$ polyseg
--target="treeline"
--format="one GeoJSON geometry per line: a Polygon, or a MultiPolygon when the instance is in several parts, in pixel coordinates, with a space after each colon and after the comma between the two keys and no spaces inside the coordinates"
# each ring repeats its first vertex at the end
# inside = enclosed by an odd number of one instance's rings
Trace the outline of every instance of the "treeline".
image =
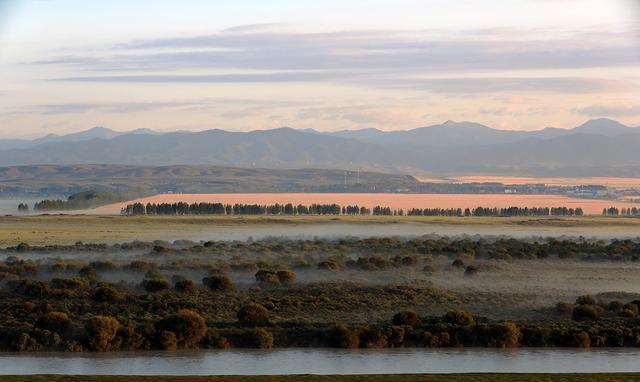
{"type": "Polygon", "coordinates": [[[603,209],[602,215],[607,216],[640,216],[640,209],[636,208],[637,207],[629,208],[625,208],[619,209],[615,207],[609,207],[611,208],[607,208],[603,209]]]}
{"type": "MultiPolygon", "coordinates": [[[[267,205],[251,204],[234,204],[212,203],[203,202],[190,204],[185,202],[169,203],[149,203],[145,204],[137,202],[128,205],[121,209],[121,214],[126,215],[363,215],[386,216],[402,216],[406,214],[404,210],[381,206],[376,206],[372,209],[357,205],[349,206],[341,206],[337,204],[327,204],[295,205],[291,203],[267,205]]],[[[580,216],[584,214],[582,208],[552,207],[520,207],[494,208],[478,207],[472,209],[452,208],[448,209],[438,208],[413,208],[407,211],[406,215],[413,216],[493,216],[498,217],[521,216],[580,216]]]]}
{"type": "MultiPolygon", "coordinates": [[[[370,209],[356,205],[342,207],[337,204],[327,204],[295,205],[291,203],[285,204],[262,205],[256,204],[239,204],[205,203],[205,202],[189,204],[185,202],[169,203],[147,203],[146,205],[140,202],[127,205],[127,206],[121,209],[121,214],[126,215],[342,215],[368,215],[372,213],[370,209]]],[[[382,214],[388,211],[390,215],[394,212],[387,208],[377,207],[374,210],[374,214],[382,214]]]]}
{"type": "Polygon", "coordinates": [[[520,207],[494,208],[478,207],[473,209],[451,208],[447,209],[435,208],[418,209],[414,208],[408,211],[406,215],[413,216],[456,216],[460,217],[465,216],[495,216],[499,217],[504,216],[580,216],[584,214],[582,208],[552,207],[520,207]]]}
{"type": "MultiPolygon", "coordinates": [[[[111,191],[107,192],[93,191],[85,191],[72,194],[66,200],[60,199],[47,199],[34,203],[33,211],[59,211],[76,210],[93,208],[108,204],[120,202],[148,194],[141,191],[132,190],[134,191],[111,191]]],[[[26,212],[28,208],[27,204],[21,203],[18,208],[21,212],[26,212]],[[21,204],[23,209],[21,210],[21,204]]]]}

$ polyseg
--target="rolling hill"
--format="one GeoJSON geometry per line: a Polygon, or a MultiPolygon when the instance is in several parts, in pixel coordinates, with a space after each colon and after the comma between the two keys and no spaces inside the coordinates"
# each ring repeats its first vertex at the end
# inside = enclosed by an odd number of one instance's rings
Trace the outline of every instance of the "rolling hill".
{"type": "Polygon", "coordinates": [[[595,119],[587,122],[573,129],[546,128],[541,130],[525,132],[493,129],[477,123],[448,121],[442,124],[423,127],[411,130],[387,132],[375,129],[352,130],[327,133],[313,130],[297,130],[289,128],[243,132],[231,132],[218,129],[198,132],[175,132],[162,134],[149,130],[118,132],[103,128],[96,128],[83,132],[65,136],[49,136],[15,145],[8,141],[0,141],[0,166],[51,164],[63,165],[86,164],[103,164],[155,166],[200,164],[252,168],[292,169],[297,168],[332,168],[352,170],[362,169],[386,172],[429,172],[435,174],[461,174],[470,173],[571,176],[640,176],[640,152],[636,149],[640,140],[640,128],[629,127],[610,119],[595,119]]]}

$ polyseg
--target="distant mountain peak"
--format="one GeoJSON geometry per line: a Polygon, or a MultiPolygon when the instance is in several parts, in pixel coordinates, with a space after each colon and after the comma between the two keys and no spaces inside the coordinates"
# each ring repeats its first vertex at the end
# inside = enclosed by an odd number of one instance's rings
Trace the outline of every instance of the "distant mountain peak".
{"type": "Polygon", "coordinates": [[[596,119],[592,119],[573,129],[574,133],[575,132],[608,136],[615,136],[634,132],[634,129],[619,122],[608,118],[598,118],[596,119]]]}

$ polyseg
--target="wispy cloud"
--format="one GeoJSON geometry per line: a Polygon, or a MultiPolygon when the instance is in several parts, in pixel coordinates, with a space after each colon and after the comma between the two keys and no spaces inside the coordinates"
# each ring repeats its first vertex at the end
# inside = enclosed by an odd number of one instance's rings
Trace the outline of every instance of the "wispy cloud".
{"type": "Polygon", "coordinates": [[[636,116],[640,116],[640,105],[593,105],[581,108],[577,108],[573,110],[575,113],[591,117],[613,117],[636,116]]]}
{"type": "Polygon", "coordinates": [[[34,62],[43,65],[71,65],[93,71],[110,70],[135,70],[224,69],[299,71],[322,70],[349,70],[438,72],[480,70],[509,70],[579,68],[629,65],[640,63],[640,53],[634,43],[613,32],[591,32],[588,39],[578,34],[559,38],[544,37],[532,38],[512,30],[470,31],[453,35],[442,31],[391,31],[379,30],[318,33],[301,33],[264,31],[260,28],[243,26],[238,29],[232,28],[220,33],[186,38],[171,38],[137,41],[106,48],[103,53],[92,56],[75,56],[55,57],[34,62]],[[253,33],[243,33],[249,29],[253,33]]]}

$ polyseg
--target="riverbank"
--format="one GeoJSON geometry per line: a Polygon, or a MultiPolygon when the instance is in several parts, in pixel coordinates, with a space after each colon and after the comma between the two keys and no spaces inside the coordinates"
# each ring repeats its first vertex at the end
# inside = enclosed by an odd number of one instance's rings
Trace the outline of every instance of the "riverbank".
{"type": "Polygon", "coordinates": [[[79,376],[57,375],[17,376],[0,376],[0,381],[5,382],[91,382],[443,382],[582,382],[630,382],[640,380],[640,373],[575,374],[497,374],[471,373],[469,374],[406,374],[384,375],[333,375],[329,376],[311,375],[269,376],[79,376]]]}

